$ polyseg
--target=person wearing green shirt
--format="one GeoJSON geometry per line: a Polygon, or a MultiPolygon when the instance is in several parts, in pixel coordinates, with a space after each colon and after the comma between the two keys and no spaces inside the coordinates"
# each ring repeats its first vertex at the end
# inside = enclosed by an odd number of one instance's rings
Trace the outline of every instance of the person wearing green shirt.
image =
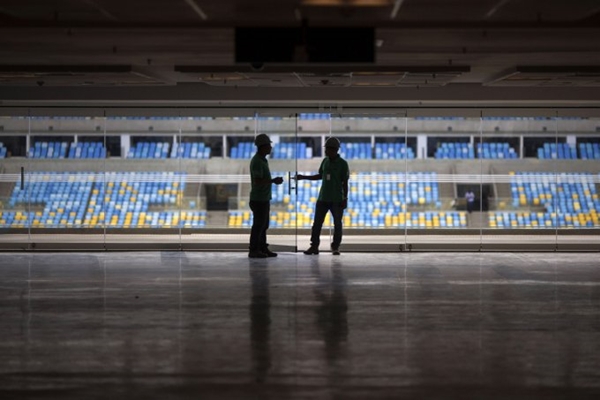
{"type": "Polygon", "coordinates": [[[253,224],[251,230],[248,258],[260,258],[275,257],[278,255],[268,249],[267,237],[266,233],[269,226],[270,214],[270,202],[271,198],[272,184],[281,185],[284,179],[280,177],[272,178],[266,156],[272,152],[271,139],[265,134],[259,134],[255,139],[254,143],[258,150],[251,160],[250,165],[251,186],[250,197],[250,207],[253,213],[253,224]]]}
{"type": "Polygon", "coordinates": [[[333,255],[340,255],[339,247],[342,240],[342,224],[343,210],[347,208],[348,192],[348,182],[350,173],[348,164],[338,153],[340,146],[340,141],[334,137],[330,137],[325,144],[325,153],[326,155],[321,164],[317,175],[296,175],[296,180],[323,180],[316,205],[311,233],[311,244],[309,249],[303,252],[304,254],[311,255],[319,254],[320,236],[323,223],[328,212],[331,212],[334,223],[334,233],[331,248],[333,255]]]}

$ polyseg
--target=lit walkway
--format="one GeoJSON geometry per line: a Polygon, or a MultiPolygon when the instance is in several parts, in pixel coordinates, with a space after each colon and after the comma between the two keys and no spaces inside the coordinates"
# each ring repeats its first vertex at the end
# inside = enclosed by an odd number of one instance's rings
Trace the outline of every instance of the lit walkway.
{"type": "Polygon", "coordinates": [[[282,253],[276,259],[250,260],[242,253],[170,252],[105,253],[0,253],[0,398],[121,399],[373,399],[591,399],[600,396],[600,266],[597,253],[344,253],[340,256],[282,253]]]}

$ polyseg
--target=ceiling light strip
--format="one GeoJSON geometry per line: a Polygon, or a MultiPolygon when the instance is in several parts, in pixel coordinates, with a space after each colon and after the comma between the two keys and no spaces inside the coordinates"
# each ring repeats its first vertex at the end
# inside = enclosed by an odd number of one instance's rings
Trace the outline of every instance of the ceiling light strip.
{"type": "Polygon", "coordinates": [[[491,17],[502,7],[510,1],[511,0],[500,0],[500,2],[498,3],[493,7],[488,12],[485,16],[486,20],[487,19],[491,17]]]}
{"type": "Polygon", "coordinates": [[[209,18],[208,17],[207,15],[194,0],[184,0],[184,2],[188,4],[201,19],[205,21],[209,18]]]}
{"type": "Polygon", "coordinates": [[[113,21],[118,21],[118,18],[113,15],[108,11],[99,5],[94,1],[90,0],[81,0],[85,3],[96,9],[98,11],[104,16],[109,19],[113,21]]]}
{"type": "Polygon", "coordinates": [[[394,3],[394,4],[390,17],[390,19],[395,19],[404,1],[405,0],[396,0],[394,3]]]}

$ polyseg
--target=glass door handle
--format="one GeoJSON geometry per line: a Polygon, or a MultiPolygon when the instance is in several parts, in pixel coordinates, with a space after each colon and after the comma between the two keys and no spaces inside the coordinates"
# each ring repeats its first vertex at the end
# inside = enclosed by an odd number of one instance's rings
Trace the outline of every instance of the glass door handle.
{"type": "Polygon", "coordinates": [[[23,191],[24,189],[24,167],[21,167],[21,175],[20,190],[23,191]]]}
{"type": "Polygon", "coordinates": [[[292,172],[290,171],[288,171],[288,195],[291,195],[291,191],[292,189],[296,189],[296,187],[292,187],[292,172]]]}

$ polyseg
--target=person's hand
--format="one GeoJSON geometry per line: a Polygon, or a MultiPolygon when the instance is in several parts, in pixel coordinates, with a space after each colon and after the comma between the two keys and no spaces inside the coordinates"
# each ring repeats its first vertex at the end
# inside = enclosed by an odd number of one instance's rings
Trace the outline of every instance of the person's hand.
{"type": "Polygon", "coordinates": [[[283,178],[281,177],[277,177],[273,179],[273,183],[277,185],[279,185],[283,183],[283,178]]]}
{"type": "Polygon", "coordinates": [[[304,179],[304,175],[298,174],[296,174],[292,179],[296,180],[297,181],[302,180],[304,179]]]}

